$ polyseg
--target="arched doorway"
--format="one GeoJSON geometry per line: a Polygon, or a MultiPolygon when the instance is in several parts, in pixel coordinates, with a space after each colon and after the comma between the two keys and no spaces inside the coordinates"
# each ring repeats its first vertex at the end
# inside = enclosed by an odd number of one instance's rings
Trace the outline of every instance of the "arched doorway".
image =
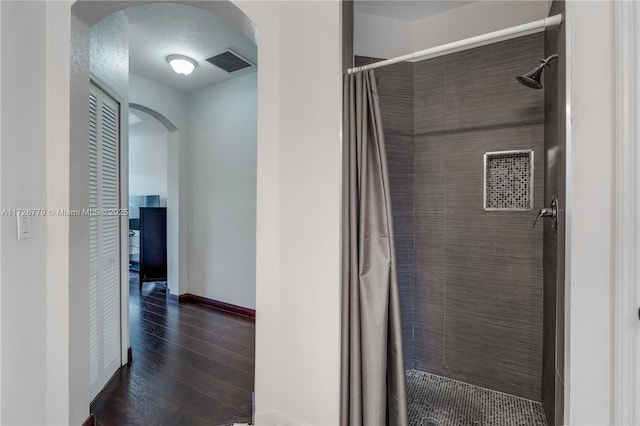
{"type": "MultiPolygon", "coordinates": [[[[74,64],[79,72],[72,76],[71,86],[72,98],[71,103],[72,117],[76,113],[80,114],[83,109],[83,95],[86,88],[85,77],[89,78],[89,64],[87,60],[92,54],[92,46],[85,41],[90,38],[90,27],[104,24],[109,18],[123,9],[146,3],[144,0],[120,5],[109,2],[76,2],[72,8],[72,13],[79,19],[80,23],[72,27],[72,48],[74,64]]],[[[227,2],[175,2],[186,5],[195,4],[202,9],[219,14],[242,30],[250,38],[255,41],[255,29],[250,22],[235,6],[227,2]]],[[[84,132],[83,124],[72,119],[71,132],[76,138],[72,137],[71,146],[72,156],[76,157],[71,166],[71,179],[75,182],[82,182],[86,172],[81,164],[87,155],[81,136],[84,132]]],[[[124,365],[128,357],[129,339],[127,301],[127,259],[123,257],[121,261],[122,279],[121,297],[122,315],[121,325],[122,337],[121,358],[124,365]]],[[[72,269],[79,269],[72,277],[78,277],[77,288],[82,292],[83,261],[85,256],[81,239],[86,229],[86,223],[80,221],[72,224],[70,233],[78,235],[77,244],[71,244],[72,269]]],[[[118,62],[124,57],[108,59],[115,66],[110,72],[106,72],[103,81],[122,96],[125,103],[129,100],[126,79],[126,61],[118,62]]],[[[71,389],[71,401],[86,401],[81,386],[71,389]]],[[[83,307],[71,306],[70,316],[82,321],[86,313],[83,307]]],[[[177,226],[176,239],[182,242],[189,231],[184,222],[177,226]]],[[[71,354],[71,363],[81,365],[86,361],[86,355],[80,351],[71,354]]],[[[83,204],[83,191],[79,187],[71,196],[71,204],[83,204]]],[[[83,383],[83,371],[75,370],[69,374],[77,376],[72,382],[83,383]]],[[[121,223],[121,234],[123,245],[126,241],[126,225],[121,223]]],[[[183,210],[182,196],[178,196],[178,211],[183,210]]],[[[181,258],[175,262],[180,266],[179,271],[186,270],[182,266],[185,262],[181,258]]],[[[122,40],[99,40],[117,45],[122,40]]],[[[112,23],[114,31],[118,31],[118,22],[112,23]]],[[[122,194],[121,202],[125,204],[126,194],[122,194]]],[[[180,276],[180,286],[185,281],[180,276]]],[[[123,46],[115,46],[116,51],[123,46]]],[[[123,116],[127,113],[123,107],[123,116]]],[[[174,130],[173,137],[178,137],[174,130]]],[[[178,250],[181,257],[183,251],[178,250]]]]}
{"type": "MultiPolygon", "coordinates": [[[[151,107],[133,102],[130,95],[129,104],[129,156],[128,165],[130,209],[131,211],[131,197],[153,194],[159,195],[160,205],[167,208],[167,282],[169,293],[176,295],[181,294],[180,287],[180,213],[179,209],[180,185],[179,153],[180,131],[170,119],[151,107]],[[140,118],[142,123],[131,123],[132,115],[140,118]],[[134,147],[134,139],[135,135],[140,139],[138,145],[134,147]],[[159,152],[152,152],[155,143],[159,152]],[[149,154],[154,155],[153,159],[148,158],[149,154]],[[147,175],[133,177],[137,174],[147,175]]],[[[139,235],[131,238],[131,219],[130,222],[130,268],[132,262],[136,263],[135,252],[139,253],[139,235]]]]}

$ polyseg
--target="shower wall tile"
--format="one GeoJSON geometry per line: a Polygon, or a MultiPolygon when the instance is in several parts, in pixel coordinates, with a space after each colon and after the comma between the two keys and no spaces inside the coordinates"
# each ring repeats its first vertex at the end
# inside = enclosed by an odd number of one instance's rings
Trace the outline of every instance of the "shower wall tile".
{"type": "Polygon", "coordinates": [[[553,423],[547,414],[548,423],[546,424],[551,425],[557,425],[559,426],[564,424],[564,383],[561,375],[556,374],[554,377],[555,381],[555,399],[554,413],[553,423]]]}
{"type": "Polygon", "coordinates": [[[396,233],[396,245],[397,265],[398,283],[400,300],[404,351],[406,368],[413,365],[414,356],[413,337],[414,322],[415,274],[415,252],[413,248],[414,233],[404,234],[396,233]]]}
{"type": "Polygon", "coordinates": [[[414,308],[414,342],[415,368],[447,376],[444,347],[445,339],[445,214],[444,210],[445,196],[445,167],[444,162],[447,140],[443,136],[415,137],[415,194],[416,230],[415,234],[416,284],[414,308]]]}
{"type": "Polygon", "coordinates": [[[446,279],[444,243],[445,237],[444,222],[433,221],[417,223],[416,231],[416,279],[414,309],[414,345],[415,367],[423,371],[428,371],[443,375],[448,374],[445,356],[445,303],[446,279]]]}
{"type": "MultiPolygon", "coordinates": [[[[536,210],[513,212],[485,212],[483,206],[483,153],[487,151],[532,148],[537,152],[541,152],[543,125],[537,125],[449,134],[445,160],[446,226],[446,357],[450,368],[449,377],[533,400],[540,400],[540,385],[542,326],[542,231],[531,227],[536,210]]],[[[543,202],[543,173],[535,173],[534,208],[542,207],[543,202]]],[[[543,160],[540,155],[534,159],[534,169],[541,170],[543,160]]]]}
{"type": "Polygon", "coordinates": [[[541,93],[521,86],[514,77],[531,69],[542,56],[542,35],[538,34],[416,63],[414,78],[415,97],[414,102],[415,153],[414,168],[415,212],[415,263],[414,344],[415,368],[538,401],[541,395],[543,291],[542,276],[542,227],[531,228],[535,214],[544,202],[543,97],[541,93]],[[534,149],[534,210],[520,212],[485,212],[483,206],[483,154],[487,151],[534,149]]]}
{"type": "Polygon", "coordinates": [[[541,38],[539,34],[528,37],[522,37],[484,46],[480,48],[454,53],[447,56],[445,79],[445,86],[447,93],[473,90],[515,82],[516,76],[522,75],[540,63],[541,55],[541,38]]]}
{"type": "Polygon", "coordinates": [[[354,65],[354,4],[353,0],[342,0],[342,46],[343,72],[354,65]]]}
{"type": "Polygon", "coordinates": [[[522,279],[522,275],[536,276],[541,273],[539,260],[526,255],[510,256],[503,252],[494,253],[474,247],[460,247],[447,242],[446,265],[447,282],[446,287],[446,355],[451,377],[481,386],[533,400],[540,400],[540,385],[542,329],[531,324],[541,325],[541,311],[534,310],[531,301],[542,298],[542,290],[534,278],[522,279]]]}
{"type": "MultiPolygon", "coordinates": [[[[413,237],[414,227],[414,172],[413,161],[414,153],[413,138],[409,136],[399,136],[391,133],[385,136],[387,159],[390,181],[395,234],[411,234],[413,237]]],[[[411,247],[413,244],[413,238],[411,238],[411,247]]]]}
{"type": "MultiPolygon", "coordinates": [[[[558,59],[545,69],[543,81],[544,85],[545,105],[545,205],[549,206],[553,197],[558,196],[558,222],[556,228],[552,228],[548,222],[544,225],[544,323],[542,403],[550,426],[563,424],[564,368],[564,327],[565,305],[564,265],[565,239],[566,174],[565,167],[566,162],[565,151],[565,121],[564,117],[566,68],[565,41],[565,29],[564,24],[547,29],[544,34],[545,57],[555,53],[559,55],[558,59]]],[[[554,0],[549,15],[565,14],[565,1],[554,0]]]]}
{"type": "Polygon", "coordinates": [[[444,128],[448,130],[454,129],[456,132],[500,128],[512,128],[516,126],[529,124],[542,123],[544,119],[543,94],[523,86],[513,79],[502,84],[470,90],[447,93],[444,105],[444,128]]]}
{"type": "Polygon", "coordinates": [[[559,112],[559,108],[557,100],[558,93],[557,68],[549,67],[545,71],[544,91],[545,95],[545,133],[546,137],[545,142],[545,163],[549,164],[564,154],[560,151],[563,147],[560,146],[558,138],[559,126],[558,120],[550,120],[549,117],[558,117],[559,112]]]}
{"type": "Polygon", "coordinates": [[[447,143],[447,138],[443,136],[416,136],[415,141],[414,173],[415,179],[415,206],[416,220],[427,218],[429,214],[433,214],[444,220],[445,182],[445,166],[444,162],[447,143]]]}
{"type": "Polygon", "coordinates": [[[445,60],[441,57],[432,60],[424,61],[415,63],[414,78],[414,104],[413,109],[415,134],[418,135],[429,132],[434,133],[443,129],[444,123],[444,116],[445,110],[443,105],[445,100],[444,82],[445,76],[445,60]]]}
{"type": "MultiPolygon", "coordinates": [[[[557,295],[556,287],[557,267],[557,255],[558,235],[551,225],[550,221],[544,220],[544,255],[543,259],[544,271],[544,290],[543,327],[544,331],[543,356],[543,394],[549,395],[547,406],[555,404],[553,396],[554,392],[556,365],[556,317],[557,295]]],[[[547,178],[545,182],[545,195],[555,191],[558,180],[558,168],[559,162],[557,157],[546,165],[545,172],[547,178]]],[[[546,205],[550,205],[549,199],[546,205]]]]}
{"type": "Polygon", "coordinates": [[[415,270],[412,245],[406,244],[404,242],[413,240],[413,235],[408,235],[396,234],[396,250],[398,262],[397,266],[398,286],[400,302],[402,327],[403,341],[405,364],[409,365],[413,365],[414,355],[414,344],[413,339],[415,318],[414,311],[415,285],[415,270]]]}
{"type": "Polygon", "coordinates": [[[565,258],[565,241],[566,211],[563,209],[558,212],[558,223],[556,232],[558,236],[557,243],[556,261],[557,265],[556,282],[556,303],[555,324],[556,328],[555,333],[555,366],[556,372],[562,378],[564,377],[565,365],[565,301],[566,303],[564,279],[565,270],[564,266],[565,258]]]}

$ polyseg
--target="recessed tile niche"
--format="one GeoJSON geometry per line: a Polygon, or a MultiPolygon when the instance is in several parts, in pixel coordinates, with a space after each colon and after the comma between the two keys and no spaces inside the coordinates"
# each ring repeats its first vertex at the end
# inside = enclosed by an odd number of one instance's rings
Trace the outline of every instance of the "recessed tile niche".
{"type": "Polygon", "coordinates": [[[511,151],[489,152],[484,155],[485,168],[484,191],[484,209],[490,211],[506,211],[529,210],[533,209],[533,160],[534,154],[532,150],[523,150],[519,151],[511,151]]]}

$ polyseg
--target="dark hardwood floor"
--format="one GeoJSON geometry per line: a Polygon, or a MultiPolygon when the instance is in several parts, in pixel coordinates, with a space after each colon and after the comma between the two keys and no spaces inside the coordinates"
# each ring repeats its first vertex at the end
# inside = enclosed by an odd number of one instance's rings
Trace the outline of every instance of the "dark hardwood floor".
{"type": "Polygon", "coordinates": [[[159,283],[143,283],[142,292],[138,292],[138,274],[130,273],[130,327],[133,362],[119,370],[91,406],[91,411],[96,417],[98,425],[227,425],[237,422],[249,422],[251,415],[251,395],[254,379],[254,357],[255,325],[253,320],[224,312],[196,303],[181,304],[167,299],[163,285],[159,283]]]}

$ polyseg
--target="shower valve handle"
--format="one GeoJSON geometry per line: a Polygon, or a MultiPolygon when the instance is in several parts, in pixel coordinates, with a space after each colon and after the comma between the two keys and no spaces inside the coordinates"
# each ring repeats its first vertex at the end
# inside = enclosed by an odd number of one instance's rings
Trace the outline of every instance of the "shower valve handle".
{"type": "Polygon", "coordinates": [[[532,225],[532,229],[536,224],[539,218],[552,218],[552,228],[555,228],[557,225],[557,211],[558,205],[557,196],[552,199],[551,208],[542,208],[539,212],[534,221],[532,225]]]}

